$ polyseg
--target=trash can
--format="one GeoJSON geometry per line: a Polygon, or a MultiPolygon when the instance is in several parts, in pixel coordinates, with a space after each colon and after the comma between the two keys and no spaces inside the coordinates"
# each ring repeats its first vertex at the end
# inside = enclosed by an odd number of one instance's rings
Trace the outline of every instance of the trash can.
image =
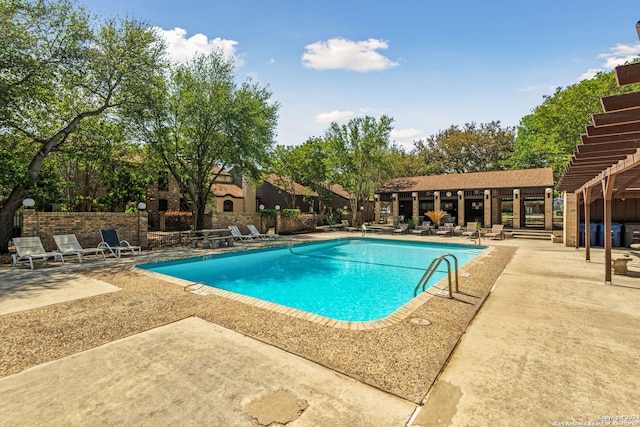
{"type": "MultiPolygon", "coordinates": [[[[599,242],[599,236],[598,231],[599,233],[600,223],[590,223],[590,233],[589,231],[590,246],[597,246],[601,245],[599,242]]],[[[580,223],[580,227],[579,246],[585,247],[585,223],[580,223]]]]}
{"type": "MultiPolygon", "coordinates": [[[[620,247],[622,244],[622,223],[612,222],[611,225],[611,241],[612,247],[620,247]]],[[[604,246],[605,242],[604,237],[604,224],[600,224],[600,229],[598,233],[599,241],[599,246],[604,246]]]]}
{"type": "Polygon", "coordinates": [[[622,236],[623,236],[622,229],[623,228],[621,223],[612,223],[611,225],[612,241],[612,247],[618,247],[622,246],[622,241],[623,243],[622,236]]]}

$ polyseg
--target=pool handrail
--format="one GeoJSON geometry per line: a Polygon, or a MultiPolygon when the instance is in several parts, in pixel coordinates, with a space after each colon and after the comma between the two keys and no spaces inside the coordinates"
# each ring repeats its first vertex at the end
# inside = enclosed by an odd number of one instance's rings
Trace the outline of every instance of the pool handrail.
{"type": "Polygon", "coordinates": [[[449,298],[454,298],[452,292],[451,267],[451,263],[446,257],[450,257],[454,259],[455,271],[455,291],[459,293],[458,280],[458,259],[452,254],[448,253],[434,259],[433,260],[418,283],[414,290],[414,297],[416,297],[419,289],[422,285],[422,292],[424,292],[427,283],[435,273],[439,265],[444,261],[447,263],[448,283],[449,298]]]}

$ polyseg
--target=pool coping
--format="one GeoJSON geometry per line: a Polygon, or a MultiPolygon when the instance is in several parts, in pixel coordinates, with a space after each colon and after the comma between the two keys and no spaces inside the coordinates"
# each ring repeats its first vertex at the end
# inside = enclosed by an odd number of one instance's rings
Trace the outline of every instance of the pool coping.
{"type": "MultiPolygon", "coordinates": [[[[200,296],[214,295],[293,317],[321,325],[339,329],[358,330],[371,330],[389,327],[397,324],[406,319],[420,307],[436,296],[425,290],[384,318],[371,321],[349,321],[339,320],[272,302],[206,285],[200,282],[195,282],[147,270],[136,266],[130,267],[137,272],[160,280],[181,286],[187,291],[200,296]]],[[[466,270],[478,264],[482,264],[484,258],[489,257],[494,250],[493,246],[486,246],[484,251],[463,266],[458,269],[458,275],[469,274],[466,270]]],[[[448,278],[445,277],[427,289],[439,290],[440,297],[448,296],[448,278]]],[[[192,258],[196,260],[202,256],[170,259],[161,262],[168,262],[192,258]]],[[[278,245],[270,245],[269,248],[287,246],[286,242],[278,245]]],[[[466,244],[447,243],[458,246],[470,246],[466,244]]],[[[226,253],[245,252],[245,249],[226,253]]],[[[347,238],[352,241],[360,238],[347,238]]]]}

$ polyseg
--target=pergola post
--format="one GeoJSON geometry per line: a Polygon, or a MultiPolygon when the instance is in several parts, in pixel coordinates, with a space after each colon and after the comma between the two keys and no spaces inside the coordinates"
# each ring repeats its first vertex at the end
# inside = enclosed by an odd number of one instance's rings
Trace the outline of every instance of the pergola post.
{"type": "Polygon", "coordinates": [[[585,260],[590,262],[590,244],[591,246],[590,237],[590,215],[591,193],[591,187],[582,189],[582,193],[584,204],[584,213],[585,223],[584,228],[585,254],[585,260]]]}
{"type": "Polygon", "coordinates": [[[612,246],[611,223],[612,214],[611,216],[613,187],[615,182],[616,174],[611,174],[613,175],[605,176],[602,180],[602,188],[604,200],[604,236],[603,234],[605,253],[605,283],[612,283],[612,274],[611,263],[612,259],[611,252],[612,246]]]}

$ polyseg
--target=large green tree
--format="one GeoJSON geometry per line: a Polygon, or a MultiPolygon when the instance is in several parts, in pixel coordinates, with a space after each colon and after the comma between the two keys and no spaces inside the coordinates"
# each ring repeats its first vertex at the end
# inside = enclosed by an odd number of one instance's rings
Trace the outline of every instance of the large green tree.
{"type": "Polygon", "coordinates": [[[638,85],[618,88],[613,71],[608,73],[600,73],[591,79],[582,81],[564,88],[557,88],[553,95],[545,96],[542,104],[535,108],[532,113],[522,118],[518,126],[517,137],[515,141],[513,155],[509,161],[509,167],[516,169],[538,167],[552,167],[556,182],[560,177],[580,141],[580,135],[586,132],[585,127],[592,124],[591,115],[602,112],[601,98],[607,96],[638,89],[638,85]]]}
{"type": "Polygon", "coordinates": [[[515,129],[511,127],[503,128],[498,120],[488,123],[483,123],[479,125],[475,123],[467,123],[463,127],[453,126],[425,139],[414,142],[414,148],[413,153],[421,159],[422,169],[420,175],[431,175],[453,173],[461,173],[502,170],[507,168],[506,161],[512,153],[515,136],[515,129]]]}
{"type": "Polygon", "coordinates": [[[390,175],[389,166],[383,161],[391,149],[390,134],[392,127],[393,119],[383,114],[379,120],[369,116],[353,118],[345,125],[331,124],[325,135],[328,149],[328,162],[334,175],[333,182],[340,184],[350,195],[350,202],[353,220],[355,223],[358,207],[372,196],[376,188],[386,181],[390,175]]]}
{"type": "Polygon", "coordinates": [[[181,183],[183,192],[192,204],[196,214],[196,228],[202,228],[206,206],[212,196],[211,187],[221,170],[236,168],[250,178],[259,180],[263,164],[267,164],[274,141],[274,133],[279,105],[271,100],[271,91],[250,81],[238,85],[235,81],[235,70],[233,61],[224,58],[221,52],[215,52],[208,55],[196,55],[189,63],[174,65],[164,91],[156,93],[155,109],[149,114],[132,115],[134,127],[140,137],[151,146],[177,181],[181,183]]]}
{"type": "Polygon", "coordinates": [[[48,1],[2,0],[0,11],[1,30],[0,35],[0,144],[4,160],[8,160],[17,172],[1,177],[9,180],[0,184],[6,194],[0,202],[0,251],[6,251],[11,232],[13,215],[20,206],[23,198],[30,195],[30,189],[38,186],[45,161],[51,153],[59,149],[87,118],[114,119],[119,112],[125,109],[133,111],[145,108],[151,89],[162,77],[164,65],[164,47],[157,35],[146,24],[132,20],[95,20],[83,9],[66,0],[48,1]],[[5,152],[14,147],[20,147],[14,152],[5,152]]]}

